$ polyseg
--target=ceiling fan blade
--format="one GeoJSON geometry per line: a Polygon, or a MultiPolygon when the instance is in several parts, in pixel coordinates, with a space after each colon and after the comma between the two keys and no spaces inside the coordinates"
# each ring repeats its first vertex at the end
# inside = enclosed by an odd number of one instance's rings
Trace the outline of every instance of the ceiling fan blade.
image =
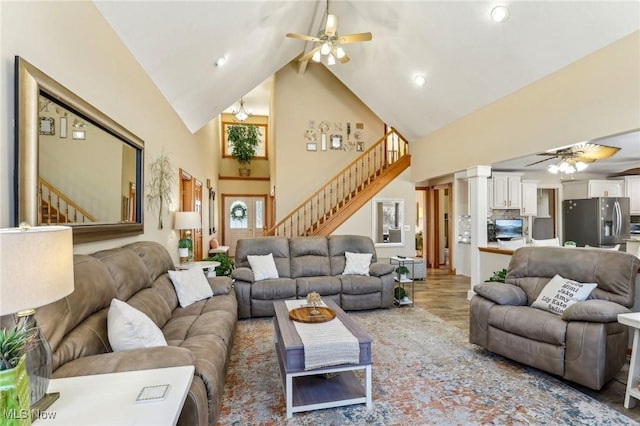
{"type": "Polygon", "coordinates": [[[319,51],[320,47],[320,46],[317,47],[311,50],[302,56],[298,59],[300,62],[304,62],[310,60],[315,53],[315,52],[319,51]]]}
{"type": "Polygon", "coordinates": [[[341,44],[346,44],[358,42],[369,41],[372,39],[372,34],[369,32],[365,33],[360,33],[341,36],[338,37],[337,42],[341,44]]]}
{"type": "Polygon", "coordinates": [[[292,38],[307,41],[314,42],[318,42],[322,41],[320,38],[292,33],[287,33],[286,36],[292,38]]]}
{"type": "Polygon", "coordinates": [[[343,57],[338,59],[340,62],[344,64],[345,63],[349,61],[351,59],[345,54],[343,57]]]}
{"type": "Polygon", "coordinates": [[[584,160],[590,160],[594,161],[596,160],[608,158],[616,154],[621,148],[589,143],[584,143],[574,146],[573,151],[575,154],[576,160],[586,162],[588,162],[584,160]]]}
{"type": "MultiPolygon", "coordinates": [[[[554,156],[555,157],[551,157],[540,160],[526,165],[524,166],[527,167],[532,166],[537,164],[551,160],[556,157],[554,156]]],[[[547,153],[543,154],[538,154],[541,155],[551,155],[550,154],[545,154],[547,153]]]]}
{"type": "Polygon", "coordinates": [[[328,14],[327,16],[327,20],[326,24],[325,33],[327,36],[331,37],[335,36],[337,28],[338,17],[337,16],[332,14],[328,14]]]}

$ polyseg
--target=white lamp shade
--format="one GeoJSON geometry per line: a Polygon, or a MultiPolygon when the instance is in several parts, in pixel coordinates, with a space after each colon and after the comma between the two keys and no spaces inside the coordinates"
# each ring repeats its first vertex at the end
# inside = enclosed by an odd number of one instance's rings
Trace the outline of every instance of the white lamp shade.
{"type": "Polygon", "coordinates": [[[201,229],[201,218],[200,213],[196,212],[175,212],[175,218],[174,229],[182,230],[185,229],[201,229]]]}
{"type": "Polygon", "coordinates": [[[6,315],[29,309],[33,309],[56,301],[70,294],[74,288],[74,273],[72,228],[64,226],[43,226],[24,229],[18,228],[12,228],[0,229],[0,315],[6,315]]]}

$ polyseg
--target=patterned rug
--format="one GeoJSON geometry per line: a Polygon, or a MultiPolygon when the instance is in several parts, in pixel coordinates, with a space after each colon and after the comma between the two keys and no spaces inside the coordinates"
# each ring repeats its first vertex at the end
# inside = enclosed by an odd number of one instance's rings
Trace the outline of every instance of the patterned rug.
{"type": "Polygon", "coordinates": [[[219,425],[365,425],[481,425],[488,424],[511,425],[620,425],[637,424],[633,420],[546,374],[497,356],[469,343],[465,333],[418,307],[348,313],[372,336],[373,374],[373,409],[367,410],[364,404],[294,414],[292,419],[286,420],[283,390],[273,342],[273,322],[272,318],[239,320],[227,376],[219,425]]]}

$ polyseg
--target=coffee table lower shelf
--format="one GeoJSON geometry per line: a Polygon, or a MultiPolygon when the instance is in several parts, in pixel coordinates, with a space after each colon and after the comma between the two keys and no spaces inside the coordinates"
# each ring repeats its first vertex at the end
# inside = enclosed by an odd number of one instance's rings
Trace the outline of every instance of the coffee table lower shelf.
{"type": "MultiPolygon", "coordinates": [[[[286,373],[280,356],[278,356],[279,365],[285,394],[287,418],[291,418],[293,413],[364,403],[369,410],[372,406],[371,385],[371,365],[343,365],[315,370],[286,373]],[[355,370],[364,370],[364,383],[355,375],[355,370]],[[336,377],[326,378],[325,374],[337,373],[336,377]]],[[[278,348],[276,343],[276,353],[278,348]]]]}

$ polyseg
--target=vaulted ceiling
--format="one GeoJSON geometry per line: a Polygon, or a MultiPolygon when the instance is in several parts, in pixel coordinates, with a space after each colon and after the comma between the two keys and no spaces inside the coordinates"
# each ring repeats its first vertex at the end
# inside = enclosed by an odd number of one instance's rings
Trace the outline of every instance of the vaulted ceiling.
{"type": "MultiPolygon", "coordinates": [[[[370,31],[374,38],[368,42],[346,45],[345,49],[351,60],[327,68],[386,123],[395,127],[411,141],[424,136],[468,114],[640,29],[640,1],[504,1],[511,11],[507,22],[497,23],[490,19],[490,10],[499,3],[492,1],[398,1],[386,0],[356,1],[336,0],[329,3],[330,13],[337,15],[339,35],[370,31]],[[419,88],[413,81],[417,73],[427,78],[427,85],[419,88]]],[[[247,1],[94,1],[97,7],[191,131],[196,131],[295,58],[312,48],[312,44],[284,37],[287,32],[316,35],[324,27],[326,1],[247,1]],[[225,66],[215,66],[215,60],[226,56],[225,66]]],[[[326,66],[311,62],[307,66],[326,66]]]]}

